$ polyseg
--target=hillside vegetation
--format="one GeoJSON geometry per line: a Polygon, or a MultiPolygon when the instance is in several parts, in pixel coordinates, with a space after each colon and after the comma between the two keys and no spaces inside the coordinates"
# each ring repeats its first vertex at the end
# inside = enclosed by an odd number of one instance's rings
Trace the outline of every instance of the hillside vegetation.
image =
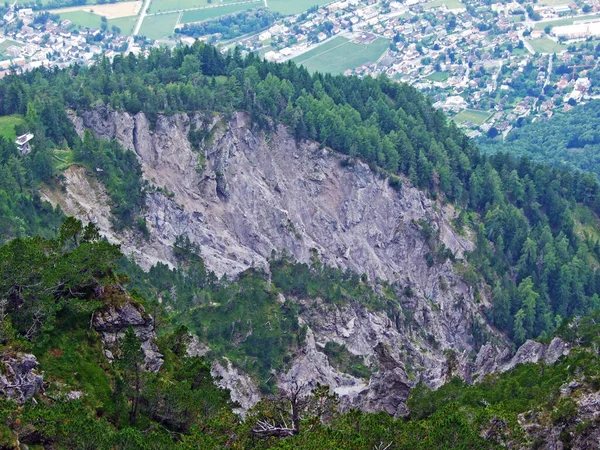
{"type": "Polygon", "coordinates": [[[505,141],[499,140],[482,139],[479,144],[482,151],[489,154],[493,153],[506,152],[518,156],[523,156],[536,161],[593,173],[600,178],[600,135],[597,129],[597,123],[600,116],[600,101],[591,101],[567,112],[554,115],[551,119],[527,123],[522,126],[511,131],[505,141]]]}

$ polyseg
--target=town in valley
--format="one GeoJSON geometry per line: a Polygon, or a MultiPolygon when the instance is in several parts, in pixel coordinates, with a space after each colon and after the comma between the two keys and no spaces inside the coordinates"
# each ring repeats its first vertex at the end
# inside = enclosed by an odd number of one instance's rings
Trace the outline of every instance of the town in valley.
{"type": "Polygon", "coordinates": [[[0,78],[13,71],[27,71],[38,67],[59,68],[74,64],[91,65],[104,56],[111,58],[118,54],[141,53],[151,46],[162,45],[172,46],[193,44],[198,39],[218,45],[224,52],[238,47],[244,52],[255,52],[270,61],[281,62],[292,60],[310,70],[363,77],[385,77],[412,85],[428,95],[435,107],[442,109],[471,136],[504,136],[527,121],[541,120],[597,97],[600,92],[600,1],[540,0],[536,2],[495,2],[479,0],[388,1],[384,0],[303,1],[285,0],[236,1],[198,0],[152,0],[73,5],[69,1],[28,3],[18,0],[1,6],[2,28],[0,34],[0,78]]]}

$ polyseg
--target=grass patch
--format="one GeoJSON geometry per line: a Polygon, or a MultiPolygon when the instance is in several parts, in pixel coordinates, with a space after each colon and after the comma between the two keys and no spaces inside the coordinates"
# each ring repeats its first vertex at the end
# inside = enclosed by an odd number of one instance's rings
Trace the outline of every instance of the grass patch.
{"type": "MultiPolygon", "coordinates": [[[[51,8],[55,9],[56,8],[68,7],[77,6],[88,5],[92,5],[100,3],[99,0],[84,0],[79,4],[75,5],[70,2],[57,0],[40,0],[40,3],[44,6],[52,4],[51,8]]],[[[24,7],[28,7],[35,3],[30,0],[16,0],[16,4],[24,7]]],[[[113,2],[116,3],[128,1],[133,1],[131,0],[117,0],[113,2]]],[[[11,5],[14,1],[10,1],[11,5]]],[[[106,1],[103,3],[106,4],[106,1]]]]}
{"type": "Polygon", "coordinates": [[[553,21],[543,22],[539,22],[535,24],[534,28],[542,30],[549,25],[551,28],[558,26],[568,25],[572,25],[576,21],[595,19],[600,19],[600,15],[587,15],[585,16],[573,17],[561,19],[553,21]]]}
{"type": "Polygon", "coordinates": [[[568,0],[541,0],[538,4],[538,5],[543,6],[552,6],[563,5],[567,5],[571,2],[568,0]]]}
{"type": "Polygon", "coordinates": [[[353,69],[369,62],[375,62],[382,55],[389,45],[389,40],[381,38],[376,39],[373,43],[367,45],[354,43],[343,37],[338,37],[300,56],[293,59],[297,64],[301,64],[311,71],[328,72],[334,74],[340,74],[349,69],[353,69]]]}
{"type": "Polygon", "coordinates": [[[190,23],[203,21],[205,20],[217,18],[221,16],[235,13],[240,11],[258,8],[264,6],[264,1],[258,0],[252,3],[232,4],[192,11],[187,11],[183,13],[181,20],[182,23],[190,23]]]}
{"type": "Polygon", "coordinates": [[[299,14],[315,6],[320,6],[332,3],[332,0],[269,0],[268,5],[269,9],[280,13],[284,15],[292,15],[299,14]]]}
{"type": "Polygon", "coordinates": [[[131,35],[139,16],[130,16],[128,17],[124,17],[120,18],[112,19],[108,21],[110,27],[115,26],[122,30],[120,34],[125,35],[131,35]]]}
{"type": "Polygon", "coordinates": [[[0,43],[0,53],[4,53],[8,48],[12,46],[22,47],[25,46],[21,43],[8,39],[0,43]]]}
{"type": "Polygon", "coordinates": [[[365,365],[362,357],[350,353],[344,345],[332,341],[328,341],[325,346],[324,351],[331,365],[337,368],[341,371],[349,374],[358,378],[369,378],[372,372],[365,365]]]}
{"type": "Polygon", "coordinates": [[[435,0],[431,2],[424,5],[424,9],[430,9],[439,7],[445,5],[449,10],[456,9],[466,9],[466,7],[463,3],[458,0],[435,0]]]}
{"type": "Polygon", "coordinates": [[[148,14],[153,14],[158,12],[173,11],[181,10],[185,9],[194,8],[214,6],[209,3],[208,0],[152,0],[148,10],[148,14]]]}
{"type": "Polygon", "coordinates": [[[71,12],[61,13],[59,17],[63,20],[69,20],[75,25],[79,27],[96,28],[100,28],[102,23],[101,16],[89,12],[83,11],[73,11],[71,12]]]}
{"type": "Polygon", "coordinates": [[[15,126],[20,125],[24,123],[24,118],[20,115],[9,115],[0,117],[0,136],[1,136],[8,140],[15,140],[16,137],[15,126]]]}
{"type": "Polygon", "coordinates": [[[575,230],[580,237],[588,236],[594,241],[600,240],[600,221],[596,215],[591,210],[580,205],[576,205],[574,210],[575,230]]]}
{"type": "Polygon", "coordinates": [[[546,38],[539,38],[541,39],[530,40],[529,42],[535,51],[539,53],[558,53],[566,49],[566,47],[550,39],[546,38]]]}
{"type": "Polygon", "coordinates": [[[69,390],[79,390],[86,393],[85,401],[95,406],[100,406],[110,404],[112,391],[109,377],[101,366],[107,364],[103,352],[99,337],[96,332],[89,330],[89,314],[74,312],[67,308],[58,314],[56,326],[51,330],[46,332],[42,341],[34,348],[34,352],[46,374],[45,381],[59,385],[66,384],[69,390]]]}
{"type": "Polygon", "coordinates": [[[232,4],[239,3],[244,0],[218,0],[211,3],[207,0],[152,0],[152,1],[148,10],[148,14],[154,14],[160,12],[168,12],[179,11],[197,8],[206,8],[210,9],[214,8],[218,8],[232,4]]]}
{"type": "Polygon", "coordinates": [[[69,149],[65,150],[57,149],[53,151],[54,162],[56,170],[61,171],[66,169],[70,166],[75,163],[74,156],[72,150],[69,149]]]}
{"type": "Polygon", "coordinates": [[[174,35],[174,29],[177,23],[178,18],[180,14],[178,13],[171,13],[169,14],[163,14],[155,16],[146,16],[140,29],[139,34],[150,39],[162,39],[174,35]]]}
{"type": "Polygon", "coordinates": [[[449,74],[446,72],[435,72],[425,77],[425,78],[432,81],[439,82],[443,82],[445,81],[449,78],[449,74]]]}
{"type": "MultiPolygon", "coordinates": [[[[76,27],[84,27],[94,29],[100,29],[102,24],[102,16],[92,13],[84,11],[74,11],[59,14],[62,20],[70,20],[76,27]]],[[[138,17],[136,16],[131,16],[115,19],[110,19],[106,22],[110,30],[112,26],[116,26],[121,30],[121,34],[127,35],[131,33],[138,17]]]]}
{"type": "Polygon", "coordinates": [[[482,111],[466,109],[460,112],[455,116],[453,120],[457,123],[471,122],[477,125],[481,125],[490,117],[490,113],[486,111],[482,111]]]}

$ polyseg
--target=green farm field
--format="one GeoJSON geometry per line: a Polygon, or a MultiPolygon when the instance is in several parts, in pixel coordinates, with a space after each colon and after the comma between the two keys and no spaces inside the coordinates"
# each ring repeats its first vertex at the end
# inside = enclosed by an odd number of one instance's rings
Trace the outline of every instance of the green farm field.
{"type": "Polygon", "coordinates": [[[425,77],[425,78],[432,81],[438,82],[442,82],[446,81],[449,77],[449,74],[445,72],[435,72],[425,77]]]}
{"type": "Polygon", "coordinates": [[[368,62],[374,62],[381,57],[390,44],[387,39],[379,38],[369,45],[359,44],[354,43],[343,37],[338,37],[306,53],[294,58],[295,63],[303,65],[310,71],[328,72],[334,74],[340,74],[349,69],[353,69],[362,65],[368,62]]]}
{"type": "Polygon", "coordinates": [[[448,9],[466,9],[466,5],[458,0],[435,0],[429,3],[423,4],[424,9],[430,9],[438,7],[445,4],[448,9]]]}
{"type": "Polygon", "coordinates": [[[596,19],[600,19],[600,15],[588,15],[584,16],[573,17],[556,20],[545,22],[539,22],[535,24],[534,28],[542,30],[547,26],[554,27],[558,26],[571,25],[576,21],[596,19]]]}
{"type": "Polygon", "coordinates": [[[566,49],[566,47],[550,39],[546,38],[542,38],[529,41],[534,50],[539,53],[559,53],[566,49]]]}
{"type": "Polygon", "coordinates": [[[196,8],[219,7],[245,0],[214,0],[210,3],[209,0],[152,0],[152,1],[148,10],[148,14],[154,14],[160,12],[178,11],[196,8]]]}
{"type": "Polygon", "coordinates": [[[139,31],[139,35],[144,36],[150,39],[164,39],[174,34],[174,29],[179,17],[180,13],[170,13],[168,14],[163,14],[151,16],[146,16],[139,31]]]}
{"type": "Polygon", "coordinates": [[[332,3],[332,0],[268,0],[268,7],[272,10],[280,13],[284,15],[292,15],[299,14],[315,6],[322,6],[327,4],[332,3]]]}
{"type": "MultiPolygon", "coordinates": [[[[101,16],[96,14],[83,11],[73,11],[59,14],[62,20],[70,20],[75,26],[91,28],[100,28],[102,23],[101,16]]],[[[131,33],[136,22],[138,16],[132,16],[115,19],[109,19],[107,22],[109,29],[113,26],[117,26],[121,30],[121,34],[127,35],[131,33]]]]}
{"type": "MultiPolygon", "coordinates": [[[[250,3],[245,3],[229,4],[221,6],[208,8],[192,11],[188,11],[184,12],[181,21],[183,23],[192,23],[215,18],[240,11],[257,8],[264,6],[264,2],[261,0],[257,0],[250,3]]],[[[144,22],[148,19],[146,18],[144,22]]]]}
{"type": "Polygon", "coordinates": [[[486,111],[483,111],[466,109],[458,113],[454,118],[454,122],[458,123],[471,122],[477,125],[480,125],[486,121],[490,117],[490,113],[486,111]]]}
{"type": "MultiPolygon", "coordinates": [[[[44,0],[40,0],[40,2],[44,7],[52,2],[51,8],[74,7],[72,6],[92,5],[104,2],[96,0],[87,0],[80,2],[82,3],[75,4],[71,1],[44,0]]],[[[17,0],[16,3],[24,7],[32,5],[34,2],[30,0],[17,0]]],[[[125,1],[132,1],[130,0],[115,0],[110,3],[117,3],[125,1]]],[[[105,0],[104,4],[108,3],[105,0]]],[[[10,2],[12,4],[14,0],[10,2]]]]}

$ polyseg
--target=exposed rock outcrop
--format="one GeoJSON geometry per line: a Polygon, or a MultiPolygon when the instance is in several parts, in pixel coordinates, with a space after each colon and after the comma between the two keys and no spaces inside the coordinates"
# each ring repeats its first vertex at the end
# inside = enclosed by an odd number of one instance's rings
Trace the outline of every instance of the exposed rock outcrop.
{"type": "Polygon", "coordinates": [[[11,399],[21,405],[33,397],[42,390],[43,384],[43,377],[37,373],[36,369],[39,365],[35,356],[31,354],[19,353],[13,354],[5,353],[0,356],[0,362],[1,366],[0,373],[0,396],[6,398],[11,399]]]}
{"type": "MultiPolygon", "coordinates": [[[[120,293],[126,299],[122,302],[115,304],[108,303],[107,307],[94,315],[93,322],[94,329],[99,332],[102,340],[106,357],[110,360],[114,360],[121,340],[129,327],[133,329],[141,343],[141,349],[144,355],[144,371],[157,372],[163,364],[162,356],[153,341],[156,337],[152,318],[146,313],[141,305],[135,303],[124,295],[124,293],[120,293]]],[[[114,295],[114,293],[108,294],[106,292],[102,295],[114,295]]],[[[107,288],[113,290],[118,288],[107,288]]]]}
{"type": "Polygon", "coordinates": [[[547,450],[580,449],[596,449],[600,440],[600,394],[593,385],[582,380],[575,380],[562,386],[560,390],[560,397],[557,401],[559,406],[555,406],[553,410],[531,411],[519,415],[518,420],[521,427],[535,444],[535,448],[547,450]]]}
{"type": "Polygon", "coordinates": [[[234,411],[243,417],[247,411],[260,401],[261,397],[260,392],[255,382],[247,375],[241,372],[232,365],[231,361],[225,358],[225,365],[217,361],[213,362],[211,370],[211,375],[217,379],[216,384],[222,388],[229,389],[231,393],[231,401],[239,403],[239,408],[235,408],[234,411]]]}
{"type": "MultiPolygon", "coordinates": [[[[406,293],[397,311],[374,311],[362,305],[330,306],[313,300],[289,299],[301,305],[301,318],[309,329],[306,347],[286,373],[277,375],[282,384],[293,378],[328,384],[350,404],[360,397],[367,408],[379,407],[401,416],[406,387],[420,380],[435,389],[456,373],[468,379],[475,370],[472,361],[479,350],[471,329],[480,328],[497,342],[484,362],[508,351],[503,337],[487,327],[468,285],[460,278],[451,262],[433,259],[431,241],[424,236],[423,224],[427,224],[458,259],[474,244],[454,231],[449,222],[453,213],[450,207],[442,208],[408,183],[399,192],[390,187],[387,179],[360,162],[350,161],[312,142],[297,142],[282,125],[269,133],[253,131],[247,114],[236,113],[230,121],[208,114],[159,116],[153,127],[142,113],[135,115],[100,108],[72,118],[79,133],[89,128],[102,138],[115,139],[138,156],[145,178],[152,184],[173,194],[168,196],[159,191],[147,195],[145,216],[150,239],[138,242],[131,234],[116,234],[105,221],[97,223],[104,234],[121,243],[125,253],[132,254],[144,268],[159,262],[175,263],[172,246],[177,236],[185,235],[199,245],[207,267],[219,274],[234,275],[252,266],[265,267],[272,251],[285,251],[303,263],[310,260],[312,249],[317,249],[323,263],[388,281],[406,293]],[[370,380],[360,380],[331,367],[321,348],[330,340],[343,345],[353,354],[361,356],[376,374],[370,380]],[[203,168],[187,137],[192,126],[208,131],[201,153],[206,158],[203,168]],[[389,359],[399,365],[387,364],[375,350],[379,344],[389,349],[389,359]],[[381,395],[394,390],[393,400],[387,403],[381,395]]],[[[75,167],[67,171],[66,195],[46,197],[85,220],[105,213],[93,208],[94,199],[80,198],[88,187],[75,167]],[[76,206],[82,203],[93,205],[91,209],[76,206]]],[[[251,395],[240,396],[240,403],[251,404],[252,390],[244,387],[251,395]]],[[[220,373],[234,373],[227,366],[220,373]]]]}
{"type": "Polygon", "coordinates": [[[571,345],[559,338],[554,338],[548,345],[528,339],[512,356],[507,348],[500,349],[492,344],[488,343],[481,347],[474,365],[474,374],[481,376],[496,372],[504,372],[510,370],[519,364],[528,363],[535,363],[543,361],[549,364],[553,364],[562,356],[568,354],[571,348],[571,345]]]}

